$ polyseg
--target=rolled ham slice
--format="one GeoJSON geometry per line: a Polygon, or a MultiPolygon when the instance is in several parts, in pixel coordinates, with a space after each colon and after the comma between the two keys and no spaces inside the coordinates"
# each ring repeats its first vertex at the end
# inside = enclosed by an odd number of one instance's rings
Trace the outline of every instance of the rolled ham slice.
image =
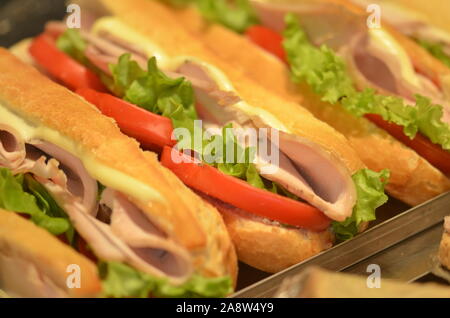
{"type": "Polygon", "coordinates": [[[318,0],[308,0],[296,3],[278,4],[264,2],[253,0],[252,2],[263,24],[278,31],[282,32],[284,28],[284,15],[292,11],[297,14],[304,29],[313,43],[318,46],[325,44],[330,47],[346,61],[348,69],[352,76],[356,86],[360,90],[370,87],[385,95],[396,95],[405,99],[406,104],[414,104],[415,94],[420,94],[429,98],[435,103],[444,107],[442,121],[450,124],[450,104],[447,99],[448,92],[439,88],[429,79],[415,71],[413,62],[400,44],[392,46],[391,44],[396,42],[395,38],[390,39],[394,42],[387,44],[382,42],[386,39],[376,39],[377,32],[385,32],[387,37],[390,38],[389,31],[382,29],[370,30],[366,24],[366,16],[357,9],[318,0]]]}
{"type": "Polygon", "coordinates": [[[159,278],[167,278],[172,284],[182,284],[192,273],[190,254],[182,248],[164,238],[158,230],[150,231],[150,223],[137,208],[123,198],[117,199],[116,193],[109,189],[105,190],[102,202],[112,208],[111,224],[103,223],[88,213],[79,199],[60,186],[46,180],[39,180],[65,210],[77,231],[91,247],[95,254],[102,260],[124,262],[143,272],[159,278]]]}
{"type": "Polygon", "coordinates": [[[25,159],[26,154],[24,141],[19,138],[19,134],[17,134],[13,128],[5,125],[0,125],[0,166],[2,166],[14,170],[18,168],[22,163],[25,159]]]}
{"type": "Polygon", "coordinates": [[[56,158],[60,164],[64,165],[65,169],[64,168],[65,173],[68,177],[68,190],[75,196],[83,198],[83,205],[89,212],[91,214],[95,216],[97,211],[97,193],[98,187],[97,183],[87,172],[80,159],[77,158],[68,152],[50,143],[39,141],[33,143],[33,146],[54,158],[56,158]]]}
{"type": "MultiPolygon", "coordinates": [[[[259,173],[267,179],[278,183],[288,191],[316,207],[332,219],[340,222],[351,216],[353,208],[356,202],[356,192],[354,184],[349,174],[337,158],[333,157],[325,152],[317,145],[306,139],[295,138],[285,132],[278,132],[279,140],[275,142],[279,149],[274,145],[270,139],[272,135],[268,134],[267,144],[279,154],[278,164],[270,162],[267,157],[257,154],[254,159],[254,163],[259,173]]],[[[234,132],[242,146],[252,146],[244,141],[249,139],[239,134],[245,130],[233,129],[234,132]]],[[[212,124],[207,124],[208,133],[214,134],[221,134],[220,126],[212,124]]],[[[234,123],[236,129],[238,125],[234,123]]]]}
{"type": "Polygon", "coordinates": [[[68,152],[50,143],[38,140],[34,140],[27,143],[9,126],[4,125],[0,126],[0,167],[10,168],[14,174],[21,173],[30,173],[37,181],[42,184],[68,215],[76,230],[92,248],[97,257],[105,261],[115,261],[124,262],[145,273],[162,278],[167,278],[173,285],[182,283],[191,276],[193,270],[191,257],[187,250],[170,239],[149,220],[140,209],[128,201],[124,195],[108,188],[103,193],[101,203],[111,211],[109,224],[96,219],[98,209],[97,196],[97,182],[89,175],[79,159],[68,152]]]}

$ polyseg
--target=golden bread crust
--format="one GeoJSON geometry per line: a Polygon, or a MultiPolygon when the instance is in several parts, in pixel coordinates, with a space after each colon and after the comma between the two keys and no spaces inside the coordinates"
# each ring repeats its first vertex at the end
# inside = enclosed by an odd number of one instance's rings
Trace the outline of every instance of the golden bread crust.
{"type": "Polygon", "coordinates": [[[227,211],[222,211],[224,219],[236,248],[239,259],[243,262],[260,270],[271,273],[275,273],[311,257],[332,246],[333,236],[329,230],[318,232],[285,228],[278,225],[271,225],[227,211]]]}
{"type": "Polygon", "coordinates": [[[58,287],[66,292],[69,297],[92,297],[98,295],[101,291],[101,283],[98,274],[96,265],[91,261],[43,229],[13,212],[8,212],[0,209],[0,255],[3,255],[20,259],[33,264],[41,275],[46,276],[58,287]],[[70,273],[67,270],[70,264],[75,264],[79,266],[81,275],[80,284],[80,288],[68,288],[66,281],[70,273]]]}

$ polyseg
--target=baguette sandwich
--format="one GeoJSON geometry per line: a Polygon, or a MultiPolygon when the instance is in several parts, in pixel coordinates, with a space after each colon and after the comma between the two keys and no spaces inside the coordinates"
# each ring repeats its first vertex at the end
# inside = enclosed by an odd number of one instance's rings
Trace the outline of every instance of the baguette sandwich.
{"type": "Polygon", "coordinates": [[[100,15],[93,24],[85,24],[81,30],[67,30],[64,25],[53,23],[48,25],[45,33],[32,41],[30,51],[35,62],[54,79],[61,82],[94,104],[105,114],[114,118],[124,132],[138,140],[142,146],[160,151],[162,164],[172,170],[180,179],[221,212],[236,248],[240,260],[263,271],[275,272],[297,263],[331,246],[336,241],[350,238],[366,227],[367,223],[375,218],[375,210],[388,199],[383,190],[388,177],[388,171],[373,171],[366,169],[344,137],[297,104],[269,92],[224,61],[218,58],[180,26],[169,8],[151,1],[97,1],[97,8],[91,0],[84,9],[91,8],[100,15]],[[270,132],[257,137],[280,159],[278,163],[269,162],[258,150],[256,156],[251,156],[253,147],[240,134],[239,129],[270,132]],[[201,151],[190,142],[180,149],[179,129],[195,134],[198,119],[211,136],[204,139],[200,136],[201,151]],[[231,162],[226,155],[229,145],[244,156],[231,155],[231,162]],[[222,154],[211,161],[204,159],[211,153],[222,154]],[[209,146],[219,145],[214,151],[208,152],[209,146]],[[191,145],[191,152],[179,151],[191,145]]]}
{"type": "Polygon", "coordinates": [[[0,289],[13,296],[38,297],[88,297],[95,296],[118,297],[159,297],[225,296],[231,292],[237,276],[237,261],[233,245],[220,214],[186,187],[168,170],[159,163],[155,154],[142,151],[134,140],[122,134],[115,123],[77,95],[58,85],[18,59],[5,49],[0,50],[0,289]]]}
{"type": "MultiPolygon", "coordinates": [[[[260,1],[238,1],[235,8],[226,5],[224,1],[190,1],[190,6],[168,6],[181,25],[189,30],[218,56],[232,64],[264,87],[289,100],[296,101],[346,136],[364,163],[371,169],[378,171],[384,168],[390,169],[391,177],[386,189],[393,196],[411,205],[416,205],[450,189],[450,129],[449,68],[416,43],[385,23],[383,10],[381,28],[367,28],[369,13],[346,0],[260,1]],[[284,20],[287,13],[291,13],[286,24],[284,20]]],[[[162,1],[153,1],[153,7],[159,6],[162,1]]]]}

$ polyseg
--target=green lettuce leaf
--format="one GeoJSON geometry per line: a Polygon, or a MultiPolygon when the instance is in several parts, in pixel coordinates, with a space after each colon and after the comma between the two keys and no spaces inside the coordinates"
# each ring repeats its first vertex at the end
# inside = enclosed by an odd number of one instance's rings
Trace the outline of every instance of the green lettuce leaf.
{"type": "Polygon", "coordinates": [[[131,54],[124,54],[119,59],[118,63],[110,66],[113,76],[115,92],[126,100],[134,104],[151,112],[167,117],[172,121],[174,128],[187,128],[193,136],[194,126],[194,121],[197,117],[194,102],[194,94],[191,83],[183,78],[171,79],[158,69],[155,57],[149,58],[147,72],[140,68],[137,62],[131,60],[131,54]]]}
{"type": "Polygon", "coordinates": [[[56,42],[58,49],[64,52],[82,64],[86,64],[88,61],[84,53],[87,46],[87,44],[82,37],[79,31],[75,29],[68,28],[61,36],[59,36],[56,42]]]}
{"type": "Polygon", "coordinates": [[[106,189],[106,186],[101,183],[98,180],[97,183],[97,190],[98,188],[97,197],[97,201],[100,201],[104,190],[106,189]]]}
{"type": "Polygon", "coordinates": [[[231,1],[223,0],[197,0],[196,2],[199,10],[207,20],[221,24],[234,31],[240,33],[242,33],[246,31],[248,27],[258,23],[258,18],[248,0],[234,0],[232,4],[228,3],[231,1]]]}
{"type": "Polygon", "coordinates": [[[199,275],[195,274],[186,282],[179,286],[172,285],[165,279],[157,278],[142,272],[136,270],[125,264],[117,262],[100,262],[99,269],[102,279],[103,295],[106,297],[113,297],[120,298],[124,297],[145,298],[150,295],[158,297],[175,298],[212,297],[224,297],[232,292],[232,283],[231,278],[227,277],[213,278],[206,278],[199,275]]]}
{"type": "Polygon", "coordinates": [[[55,235],[66,233],[69,238],[73,238],[73,227],[63,211],[50,196],[47,191],[30,176],[21,174],[13,176],[10,170],[6,168],[0,168],[0,208],[11,211],[29,215],[34,223],[55,235]]]}
{"type": "Polygon", "coordinates": [[[256,149],[253,147],[242,148],[237,141],[237,139],[232,132],[232,124],[227,124],[222,129],[222,134],[213,136],[209,141],[204,141],[204,145],[203,162],[211,165],[217,168],[223,173],[240,179],[245,181],[256,188],[262,189],[296,200],[300,199],[297,196],[291,193],[279,184],[262,177],[257,170],[254,161],[256,149]],[[216,162],[210,163],[208,158],[208,156],[215,155],[208,150],[208,143],[216,142],[223,145],[216,162]],[[226,147],[234,147],[234,157],[232,163],[227,162],[226,153],[226,147]]]}
{"type": "Polygon", "coordinates": [[[357,193],[357,200],[351,217],[347,218],[344,222],[333,222],[332,227],[337,239],[343,241],[351,238],[358,233],[358,229],[361,223],[371,221],[376,219],[375,211],[380,206],[387,202],[388,198],[383,189],[388,181],[390,175],[388,170],[383,170],[378,173],[367,169],[362,169],[355,173],[352,177],[357,193]]]}
{"type": "Polygon", "coordinates": [[[64,210],[61,208],[48,192],[43,185],[38,182],[29,174],[24,174],[24,188],[31,194],[35,196],[38,205],[43,212],[50,217],[55,218],[61,218],[66,220],[68,224],[68,227],[66,231],[64,231],[68,240],[69,244],[73,244],[75,234],[75,230],[68,217],[64,210]]]}
{"type": "Polygon", "coordinates": [[[127,91],[133,83],[135,81],[142,77],[146,77],[146,72],[140,67],[136,61],[131,61],[131,54],[123,54],[119,59],[117,64],[111,64],[109,67],[113,75],[114,87],[113,92],[116,96],[123,97],[126,95],[127,91]]]}
{"type": "Polygon", "coordinates": [[[262,178],[259,174],[253,162],[255,153],[255,149],[250,147],[242,148],[237,141],[236,137],[232,131],[232,124],[223,126],[221,135],[215,135],[209,140],[204,140],[204,144],[203,161],[219,169],[223,173],[243,180],[255,187],[268,190],[272,186],[266,186],[262,178]],[[213,142],[223,146],[219,154],[215,158],[215,162],[210,162],[209,156],[216,155],[211,151],[212,149],[208,145],[213,142]],[[234,149],[233,153],[234,157],[227,160],[226,148],[230,149],[234,149]]]}
{"type": "Polygon", "coordinates": [[[443,109],[441,105],[432,104],[428,98],[416,94],[416,107],[407,106],[402,98],[394,96],[386,96],[378,94],[372,89],[367,88],[361,92],[357,91],[342,58],[337,55],[329,48],[325,46],[317,47],[310,42],[305,32],[301,27],[297,17],[293,14],[288,14],[285,19],[286,23],[286,28],[284,32],[284,44],[291,70],[293,81],[298,82],[304,81],[309,84],[313,91],[319,95],[323,101],[335,104],[339,102],[349,112],[357,116],[362,116],[368,114],[378,114],[386,121],[394,123],[403,127],[405,135],[413,139],[419,131],[433,142],[440,145],[446,150],[450,150],[450,126],[442,121],[443,109]]]}
{"type": "MultiPolygon", "coordinates": [[[[171,79],[158,69],[155,57],[149,60],[147,71],[142,70],[136,62],[131,60],[131,54],[124,54],[119,59],[118,63],[110,66],[113,76],[116,92],[122,92],[124,99],[151,112],[170,118],[175,128],[187,128],[194,137],[194,122],[197,118],[194,95],[191,83],[183,78],[171,79]]],[[[237,139],[228,128],[232,128],[231,124],[223,127],[222,134],[213,136],[207,140],[204,133],[202,143],[203,149],[202,156],[203,162],[213,165],[225,174],[239,178],[258,188],[267,189],[275,189],[282,195],[287,191],[281,191],[281,187],[273,185],[270,181],[263,179],[257,171],[253,163],[255,149],[249,148],[244,149],[237,143],[237,139]],[[226,144],[234,148],[234,156],[232,164],[226,161],[226,144]],[[212,162],[206,158],[217,155],[212,152],[215,148],[211,145],[215,143],[222,145],[216,161],[212,162]]],[[[181,140],[179,140],[178,149],[194,149],[194,141],[181,140]]]]}
{"type": "Polygon", "coordinates": [[[429,53],[442,62],[448,67],[450,67],[450,56],[445,52],[444,48],[444,44],[432,42],[424,39],[415,39],[417,43],[428,51],[429,53]]]}
{"type": "Polygon", "coordinates": [[[313,91],[321,96],[323,101],[334,103],[338,102],[341,98],[355,93],[353,82],[347,74],[344,61],[330,49],[324,45],[319,48],[315,47],[309,40],[305,32],[301,27],[297,17],[293,14],[286,15],[286,27],[284,33],[284,41],[283,43],[291,69],[292,78],[296,83],[305,81],[312,87],[313,91]]]}

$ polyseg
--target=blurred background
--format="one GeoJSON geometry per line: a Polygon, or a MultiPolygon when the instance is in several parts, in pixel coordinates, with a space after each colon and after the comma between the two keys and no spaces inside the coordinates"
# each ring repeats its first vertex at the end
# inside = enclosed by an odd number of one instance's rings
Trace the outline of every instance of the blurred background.
{"type": "Polygon", "coordinates": [[[7,47],[24,38],[33,36],[42,32],[45,22],[54,19],[60,19],[64,17],[66,9],[65,4],[65,0],[0,0],[0,46],[7,47]]]}

